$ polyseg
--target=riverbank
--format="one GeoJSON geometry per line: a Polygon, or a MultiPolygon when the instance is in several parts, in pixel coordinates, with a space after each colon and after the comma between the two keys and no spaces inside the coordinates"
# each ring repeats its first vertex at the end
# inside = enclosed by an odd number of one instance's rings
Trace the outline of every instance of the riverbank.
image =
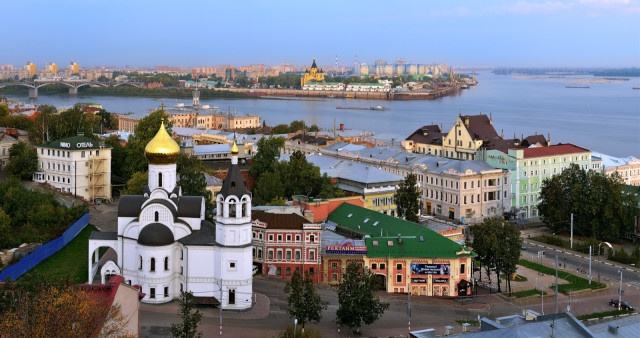
{"type": "MultiPolygon", "coordinates": [[[[192,98],[193,89],[187,88],[141,88],[123,85],[114,87],[90,87],[86,86],[78,88],[78,95],[114,96],[133,97],[162,98],[188,99],[192,98]]],[[[234,91],[215,89],[199,89],[201,99],[216,99],[220,98],[231,99],[251,99],[256,97],[245,93],[234,91]]],[[[56,84],[52,85],[48,85],[38,88],[39,95],[65,94],[69,94],[69,87],[63,85],[56,84]]],[[[0,95],[5,94],[24,95],[28,94],[28,88],[19,86],[8,87],[0,88],[0,95]]]]}

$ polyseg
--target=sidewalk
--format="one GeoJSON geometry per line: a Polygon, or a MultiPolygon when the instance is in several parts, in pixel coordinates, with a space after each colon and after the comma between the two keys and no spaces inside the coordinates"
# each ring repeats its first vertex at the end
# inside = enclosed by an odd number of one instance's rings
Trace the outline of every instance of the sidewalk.
{"type": "MultiPolygon", "coordinates": [[[[249,311],[222,311],[222,319],[229,319],[254,320],[267,318],[269,314],[270,300],[265,294],[256,293],[256,305],[255,303],[249,311]]],[[[150,304],[140,303],[140,311],[171,314],[178,314],[179,301],[175,300],[165,304],[150,304]]],[[[219,309],[215,308],[198,308],[205,318],[219,318],[220,314],[219,309]]]]}

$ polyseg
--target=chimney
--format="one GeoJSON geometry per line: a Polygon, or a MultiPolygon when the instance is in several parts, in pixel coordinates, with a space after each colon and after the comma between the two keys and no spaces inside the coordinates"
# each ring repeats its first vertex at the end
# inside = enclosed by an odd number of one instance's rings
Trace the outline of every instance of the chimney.
{"type": "Polygon", "coordinates": [[[504,133],[502,128],[501,131],[501,138],[504,139],[504,133]]]}
{"type": "Polygon", "coordinates": [[[340,125],[340,129],[338,130],[344,130],[344,125],[342,122],[340,125]]]}
{"type": "Polygon", "coordinates": [[[314,211],[312,210],[305,210],[304,213],[304,217],[310,222],[314,222],[314,211]]]}
{"type": "Polygon", "coordinates": [[[469,126],[469,117],[465,117],[465,121],[464,122],[466,127],[468,128],[469,126]]]}
{"type": "Polygon", "coordinates": [[[490,123],[492,126],[492,114],[490,111],[490,123]]]}
{"type": "Polygon", "coordinates": [[[551,143],[550,142],[550,133],[548,133],[547,145],[548,147],[551,143]]]}
{"type": "Polygon", "coordinates": [[[608,329],[609,333],[614,334],[612,335],[617,335],[619,327],[615,324],[613,323],[609,323],[608,325],[608,329]]]}

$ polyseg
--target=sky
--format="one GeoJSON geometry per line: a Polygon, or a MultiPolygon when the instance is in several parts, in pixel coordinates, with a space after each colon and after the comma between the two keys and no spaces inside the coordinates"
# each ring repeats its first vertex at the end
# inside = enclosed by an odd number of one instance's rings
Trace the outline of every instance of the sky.
{"type": "Polygon", "coordinates": [[[0,63],[21,66],[30,61],[43,68],[46,61],[64,65],[74,60],[82,67],[101,66],[214,66],[220,64],[246,65],[251,64],[310,64],[314,56],[320,66],[339,64],[353,65],[356,55],[358,62],[373,63],[377,58],[393,62],[400,59],[413,63],[443,63],[456,66],[541,67],[622,67],[640,66],[640,0],[495,1],[331,1],[286,1],[138,0],[44,1],[2,0],[3,22],[0,63]]]}

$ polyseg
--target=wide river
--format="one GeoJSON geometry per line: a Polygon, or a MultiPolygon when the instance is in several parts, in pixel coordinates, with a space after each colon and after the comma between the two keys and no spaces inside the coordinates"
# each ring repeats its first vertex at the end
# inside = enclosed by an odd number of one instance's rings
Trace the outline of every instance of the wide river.
{"type": "MultiPolygon", "coordinates": [[[[598,77],[582,76],[552,77],[525,77],[493,74],[489,72],[482,72],[476,75],[479,84],[456,95],[429,101],[377,101],[342,99],[231,99],[201,100],[201,104],[217,106],[226,111],[228,107],[239,112],[258,115],[271,125],[303,119],[309,124],[315,123],[322,128],[333,128],[334,120],[345,124],[345,128],[371,130],[381,138],[403,139],[422,125],[433,124],[442,124],[447,131],[459,114],[492,114],[495,129],[509,138],[537,133],[550,134],[552,143],[571,143],[592,150],[615,156],[640,156],[640,90],[631,89],[640,86],[640,78],[633,78],[627,81],[614,80],[610,81],[598,77]],[[368,107],[379,105],[389,107],[390,111],[338,110],[337,106],[368,107]],[[566,88],[566,86],[589,86],[589,88],[566,88]]],[[[122,113],[130,112],[143,113],[164,103],[170,107],[179,102],[190,103],[187,99],[96,96],[42,95],[35,100],[9,95],[7,96],[39,104],[70,105],[79,102],[100,102],[107,111],[122,113]]]]}

